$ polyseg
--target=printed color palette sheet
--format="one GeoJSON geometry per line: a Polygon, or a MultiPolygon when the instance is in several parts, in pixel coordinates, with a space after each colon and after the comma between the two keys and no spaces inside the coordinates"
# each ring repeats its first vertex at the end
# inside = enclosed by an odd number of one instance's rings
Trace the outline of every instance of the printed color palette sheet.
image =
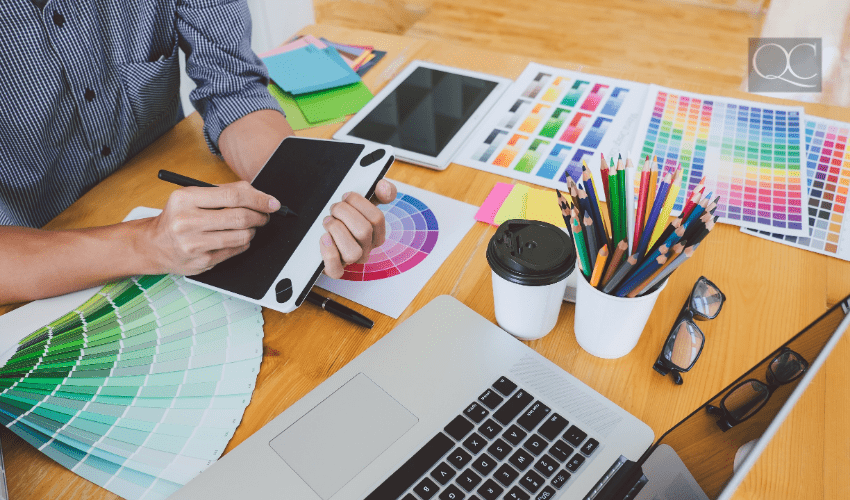
{"type": "Polygon", "coordinates": [[[803,217],[806,175],[802,160],[804,148],[801,122],[804,108],[773,105],[691,93],[652,85],[649,90],[633,150],[632,158],[658,157],[658,163],[671,169],[678,161],[683,167],[683,184],[673,209],[674,215],[681,211],[687,195],[704,175],[706,179],[706,191],[721,196],[716,212],[721,222],[791,235],[804,236],[808,234],[807,220],[803,217]]]}
{"type": "Polygon", "coordinates": [[[645,84],[620,80],[530,63],[523,72],[491,110],[454,159],[455,163],[551,188],[565,188],[567,175],[579,182],[582,170],[582,160],[586,160],[594,175],[596,184],[601,185],[598,155],[599,150],[606,155],[627,152],[634,139],[647,88],[645,84]]]}
{"type": "Polygon", "coordinates": [[[807,179],[808,183],[808,199],[806,210],[809,220],[809,237],[797,237],[743,228],[743,232],[781,243],[850,261],[850,231],[843,228],[850,182],[850,124],[806,115],[805,122],[807,179]]]}

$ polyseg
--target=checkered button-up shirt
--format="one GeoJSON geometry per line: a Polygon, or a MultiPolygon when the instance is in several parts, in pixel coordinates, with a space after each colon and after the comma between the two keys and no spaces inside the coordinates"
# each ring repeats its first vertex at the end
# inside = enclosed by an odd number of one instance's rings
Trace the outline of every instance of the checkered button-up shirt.
{"type": "Polygon", "coordinates": [[[265,88],[268,81],[266,69],[250,48],[250,16],[245,0],[0,0],[0,224],[40,227],[183,118],[179,94],[178,45],[187,53],[187,72],[199,85],[190,98],[205,120],[204,133],[213,152],[217,152],[218,137],[226,126],[256,109],[281,109],[265,88]]]}

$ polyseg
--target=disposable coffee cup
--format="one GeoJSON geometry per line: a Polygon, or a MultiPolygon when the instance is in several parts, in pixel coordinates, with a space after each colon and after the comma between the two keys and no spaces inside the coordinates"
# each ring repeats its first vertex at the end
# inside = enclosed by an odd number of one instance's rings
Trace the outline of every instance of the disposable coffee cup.
{"type": "Polygon", "coordinates": [[[643,296],[631,298],[608,295],[590,285],[583,275],[578,275],[577,280],[574,330],[578,344],[587,352],[597,357],[609,359],[619,358],[626,355],[636,346],[659,295],[666,286],[667,280],[655,291],[643,296]]]}
{"type": "Polygon", "coordinates": [[[574,271],[576,258],[574,247],[566,232],[549,223],[530,220],[509,220],[500,225],[488,244],[486,257],[491,269],[496,320],[499,326],[519,339],[530,340],[541,338],[552,330],[556,324],[567,284],[567,278],[574,271]]]}

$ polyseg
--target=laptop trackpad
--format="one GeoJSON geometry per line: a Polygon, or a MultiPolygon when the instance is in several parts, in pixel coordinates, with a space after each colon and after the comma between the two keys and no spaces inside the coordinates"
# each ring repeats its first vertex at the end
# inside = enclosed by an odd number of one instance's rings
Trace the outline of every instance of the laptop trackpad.
{"type": "Polygon", "coordinates": [[[361,372],[307,413],[271,441],[270,446],[322,499],[327,500],[332,496],[418,422],[417,418],[361,372]]]}

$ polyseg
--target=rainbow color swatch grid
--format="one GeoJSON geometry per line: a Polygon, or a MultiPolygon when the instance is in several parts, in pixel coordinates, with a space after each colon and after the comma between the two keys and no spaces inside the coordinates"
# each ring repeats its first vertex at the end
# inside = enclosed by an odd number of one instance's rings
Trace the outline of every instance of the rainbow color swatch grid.
{"type": "Polygon", "coordinates": [[[392,202],[381,207],[385,215],[386,226],[388,230],[384,244],[372,250],[368,260],[365,264],[354,263],[347,266],[341,279],[351,281],[367,281],[378,280],[398,275],[414,267],[426,258],[436,245],[439,234],[439,225],[433,212],[421,201],[410,195],[399,193],[392,202]]]}
{"type": "Polygon", "coordinates": [[[806,209],[809,220],[809,237],[797,237],[743,228],[743,232],[781,243],[850,261],[850,230],[844,230],[844,218],[846,214],[848,194],[850,187],[850,124],[807,115],[805,119],[806,151],[806,162],[808,174],[808,200],[806,209]]]}
{"type": "Polygon", "coordinates": [[[803,108],[762,104],[753,102],[691,93],[651,85],[633,150],[633,158],[657,157],[662,167],[671,168],[680,162],[683,169],[683,183],[674,207],[674,213],[679,213],[688,194],[705,175],[706,191],[721,197],[716,212],[722,222],[789,235],[804,236],[808,234],[808,222],[803,216],[806,176],[802,161],[803,148],[802,127],[803,108]]]}
{"type": "Polygon", "coordinates": [[[263,321],[260,307],[186,282],[182,277],[162,275],[131,278],[105,287],[29,304],[0,318],[0,330],[7,339],[16,332],[25,337],[0,355],[0,422],[49,457],[79,475],[126,499],[165,499],[217,460],[232,437],[252,396],[262,356],[263,321]],[[34,331],[22,332],[15,325],[57,313],[56,304],[72,304],[72,310],[34,331]]]}
{"type": "Polygon", "coordinates": [[[587,161],[598,185],[601,181],[598,161],[588,161],[602,152],[607,155],[627,152],[632,145],[648,85],[530,63],[485,117],[453,160],[460,164],[551,188],[565,188],[568,176],[578,181],[582,172],[582,160],[587,161]]]}

